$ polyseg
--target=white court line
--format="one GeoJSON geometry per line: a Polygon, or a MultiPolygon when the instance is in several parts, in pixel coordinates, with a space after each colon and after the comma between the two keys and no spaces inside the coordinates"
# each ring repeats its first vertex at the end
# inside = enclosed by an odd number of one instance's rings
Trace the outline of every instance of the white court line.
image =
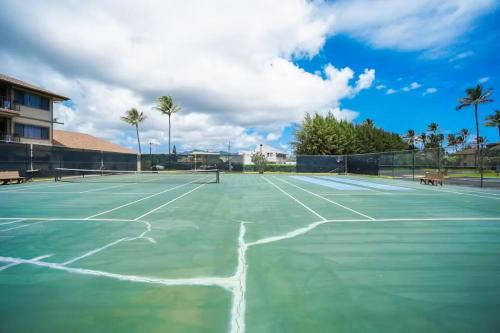
{"type": "Polygon", "coordinates": [[[298,203],[312,213],[321,219],[321,220],[326,221],[327,219],[299,200],[294,197],[290,194],[282,189],[274,183],[269,180],[265,177],[263,177],[263,179],[273,186],[286,195],[298,203]]]}
{"type": "Polygon", "coordinates": [[[193,180],[193,181],[173,187],[167,188],[166,190],[147,196],[143,198],[139,199],[133,201],[119,206],[87,217],[86,219],[89,219],[111,212],[142,201],[162,194],[176,189],[185,186],[194,182],[198,180],[197,179],[193,180]]]}
{"type": "Polygon", "coordinates": [[[0,256],[0,262],[24,264],[29,264],[41,267],[64,271],[75,274],[97,276],[110,278],[122,281],[137,282],[165,285],[168,286],[180,286],[184,285],[195,286],[219,286],[228,289],[234,288],[234,282],[231,278],[219,277],[182,278],[175,278],[171,279],[167,278],[145,277],[146,276],[129,275],[113,273],[89,269],[75,268],[69,267],[56,263],[45,262],[37,260],[8,257],[0,256]]]}
{"type": "Polygon", "coordinates": [[[283,182],[293,186],[302,190],[310,194],[320,198],[333,204],[357,214],[366,218],[370,220],[376,220],[372,217],[367,215],[353,209],[334,201],[324,197],[320,195],[305,189],[299,186],[274,176],[273,177],[283,182]]]}
{"type": "Polygon", "coordinates": [[[108,189],[116,188],[120,187],[129,186],[134,184],[135,186],[135,183],[125,183],[127,184],[123,184],[117,185],[104,187],[102,188],[92,189],[84,191],[78,192],[81,193],[86,193],[95,192],[108,189]]]}
{"type": "Polygon", "coordinates": [[[136,218],[135,220],[139,220],[144,217],[166,206],[173,202],[174,202],[183,197],[206,185],[207,184],[202,184],[181,195],[155,208],[136,218]]]}
{"type": "Polygon", "coordinates": [[[49,221],[55,221],[59,220],[66,221],[105,221],[126,222],[136,222],[136,220],[126,219],[120,219],[98,218],[94,218],[90,219],[84,218],[77,218],[55,217],[0,217],[0,220],[5,220],[20,219],[28,221],[34,220],[49,221]]]}
{"type": "MultiPolygon", "coordinates": [[[[50,194],[54,195],[65,194],[84,194],[89,192],[71,191],[22,191],[12,192],[2,191],[9,194],[50,194]]],[[[110,195],[142,195],[153,194],[156,192],[103,192],[103,194],[110,195]]],[[[2,193],[0,190],[0,194],[2,193]]],[[[101,193],[96,193],[99,194],[101,193]]]]}
{"type": "Polygon", "coordinates": [[[6,190],[0,191],[0,193],[9,193],[23,191],[24,189],[41,188],[43,189],[48,188],[58,187],[73,184],[71,183],[66,183],[64,184],[56,184],[47,186],[43,186],[46,184],[36,185],[30,185],[22,186],[22,188],[19,188],[11,190],[6,190]]]}
{"type": "Polygon", "coordinates": [[[13,230],[27,227],[38,224],[48,222],[46,221],[38,221],[40,222],[36,222],[19,226],[9,228],[5,229],[1,229],[0,232],[4,232],[13,230]]]}
{"type": "MultiPolygon", "coordinates": [[[[398,182],[398,186],[409,188],[426,191],[428,192],[430,191],[434,191],[447,193],[451,193],[461,195],[465,195],[484,198],[498,200],[500,200],[500,197],[494,197],[496,193],[487,192],[473,191],[472,190],[469,192],[481,193],[485,195],[471,194],[473,193],[471,193],[453,190],[447,190],[442,188],[438,188],[437,186],[430,187],[429,185],[409,184],[405,184],[399,186],[400,182],[398,182]],[[493,197],[487,195],[494,195],[493,197]]],[[[462,190],[469,191],[468,189],[464,189],[462,190]]],[[[456,186],[452,184],[448,186],[456,186]]],[[[388,182],[383,182],[386,183],[390,183],[388,182]]],[[[462,189],[461,186],[460,189],[462,189]]]]}
{"type": "Polygon", "coordinates": [[[99,248],[94,249],[85,253],[84,254],[69,260],[60,265],[67,265],[75,262],[82,259],[93,255],[122,242],[132,241],[139,239],[145,239],[153,243],[157,243],[154,239],[150,237],[146,237],[146,234],[150,232],[152,228],[150,223],[145,221],[136,221],[142,223],[146,225],[146,230],[137,236],[133,237],[124,237],[112,242],[105,245],[99,248]]]}
{"type": "Polygon", "coordinates": [[[25,219],[17,219],[13,221],[0,223],[0,225],[5,225],[21,222],[27,220],[25,219]]]}
{"type": "Polygon", "coordinates": [[[282,240],[294,238],[307,233],[312,230],[323,224],[332,223],[363,223],[390,222],[413,221],[411,222],[426,221],[479,221],[477,220],[486,221],[500,221],[500,217],[448,217],[446,218],[395,218],[367,220],[365,219],[350,219],[324,220],[314,222],[304,227],[298,228],[284,234],[263,238],[253,242],[247,243],[248,247],[280,241],[282,240]]]}
{"type": "MultiPolygon", "coordinates": [[[[0,271],[2,271],[14,266],[20,265],[22,263],[13,263],[15,262],[8,264],[4,266],[0,267],[0,271]]],[[[30,260],[41,260],[52,256],[52,254],[48,254],[50,255],[44,255],[33,258],[30,260]]]]}

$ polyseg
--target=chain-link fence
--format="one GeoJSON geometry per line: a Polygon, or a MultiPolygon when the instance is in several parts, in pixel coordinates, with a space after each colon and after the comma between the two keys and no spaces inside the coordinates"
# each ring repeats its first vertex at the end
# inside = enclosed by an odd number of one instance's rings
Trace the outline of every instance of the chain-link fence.
{"type": "Polygon", "coordinates": [[[115,170],[137,170],[137,155],[133,154],[119,153],[91,150],[76,149],[56,146],[50,146],[9,142],[0,142],[0,171],[19,171],[22,176],[29,177],[50,177],[54,175],[54,168],[102,169],[115,170]]]}
{"type": "Polygon", "coordinates": [[[460,151],[447,151],[443,149],[414,150],[364,154],[344,155],[296,155],[296,172],[348,173],[373,175],[416,180],[424,176],[426,172],[440,172],[444,175],[446,183],[487,187],[500,187],[500,146],[489,148],[483,148],[478,152],[474,149],[467,149],[460,151]]]}
{"type": "Polygon", "coordinates": [[[141,167],[144,171],[157,169],[162,170],[198,170],[217,169],[226,171],[243,172],[243,156],[238,154],[199,153],[197,154],[171,154],[170,156],[167,154],[143,154],[141,157],[141,167]]]}

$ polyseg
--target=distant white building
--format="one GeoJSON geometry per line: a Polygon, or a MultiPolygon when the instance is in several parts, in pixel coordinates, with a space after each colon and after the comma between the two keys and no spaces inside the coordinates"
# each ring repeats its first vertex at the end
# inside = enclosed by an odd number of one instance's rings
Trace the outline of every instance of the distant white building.
{"type": "Polygon", "coordinates": [[[263,144],[264,145],[257,145],[253,152],[245,152],[243,161],[245,165],[249,165],[253,164],[251,158],[254,153],[262,152],[268,163],[277,164],[286,164],[287,160],[286,161],[287,156],[285,152],[279,149],[263,144]]]}

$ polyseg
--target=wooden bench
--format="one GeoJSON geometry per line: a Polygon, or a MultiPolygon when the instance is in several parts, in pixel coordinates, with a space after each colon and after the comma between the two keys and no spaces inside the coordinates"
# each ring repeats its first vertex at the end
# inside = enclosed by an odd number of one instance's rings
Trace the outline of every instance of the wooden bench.
{"type": "Polygon", "coordinates": [[[20,177],[19,172],[17,171],[0,171],[0,181],[3,185],[7,184],[12,181],[14,181],[18,183],[18,184],[26,181],[26,178],[24,177],[20,177]]]}
{"type": "Polygon", "coordinates": [[[420,179],[420,183],[423,184],[429,185],[429,184],[437,186],[438,184],[442,186],[444,177],[442,173],[438,172],[425,172],[425,176],[424,177],[420,179]]]}

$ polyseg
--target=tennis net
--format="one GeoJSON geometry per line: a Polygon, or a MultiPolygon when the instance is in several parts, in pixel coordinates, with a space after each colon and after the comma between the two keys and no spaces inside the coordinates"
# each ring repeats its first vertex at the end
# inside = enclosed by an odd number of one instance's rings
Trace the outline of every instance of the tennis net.
{"type": "Polygon", "coordinates": [[[219,169],[201,170],[149,171],[138,171],[106,170],[77,169],[63,168],[55,168],[55,181],[67,182],[108,183],[149,183],[153,184],[158,183],[170,183],[174,184],[189,183],[219,183],[219,169]]]}

